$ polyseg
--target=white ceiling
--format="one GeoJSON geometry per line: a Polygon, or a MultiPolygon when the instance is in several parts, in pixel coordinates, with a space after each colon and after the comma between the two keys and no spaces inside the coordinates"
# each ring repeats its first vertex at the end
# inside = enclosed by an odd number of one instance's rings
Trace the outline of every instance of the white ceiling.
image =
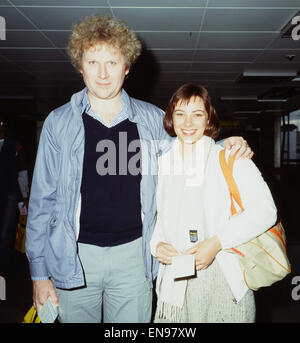
{"type": "MultiPolygon", "coordinates": [[[[33,97],[37,103],[36,110],[46,115],[52,108],[65,102],[73,92],[81,89],[82,83],[78,74],[71,65],[66,54],[66,48],[73,24],[83,17],[95,13],[106,14],[120,18],[132,27],[145,44],[144,55],[133,71],[127,87],[131,95],[149,100],[161,107],[165,106],[173,91],[183,83],[191,81],[204,84],[208,87],[218,108],[225,111],[219,115],[229,115],[219,101],[219,97],[258,96],[275,87],[300,87],[298,82],[264,82],[238,83],[238,78],[244,71],[293,72],[300,72],[300,41],[280,38],[280,30],[300,11],[300,0],[129,0],[0,0],[0,16],[4,17],[6,22],[6,40],[0,40],[0,97],[25,96],[33,97]],[[296,55],[292,62],[285,59],[286,54],[296,55]]],[[[252,110],[262,104],[247,104],[246,109],[252,110]]],[[[239,103],[234,109],[245,109],[245,105],[239,103]]],[[[229,114],[233,114],[231,105],[229,114]]]]}

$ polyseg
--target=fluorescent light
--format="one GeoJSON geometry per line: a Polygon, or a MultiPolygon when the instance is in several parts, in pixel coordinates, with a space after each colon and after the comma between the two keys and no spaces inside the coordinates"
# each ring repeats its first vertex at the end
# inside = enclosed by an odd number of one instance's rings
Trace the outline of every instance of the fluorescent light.
{"type": "Polygon", "coordinates": [[[284,110],[276,109],[268,109],[264,111],[268,113],[277,112],[286,112],[284,110]]]}
{"type": "Polygon", "coordinates": [[[257,96],[222,96],[221,95],[220,100],[227,101],[255,101],[257,100],[257,96]]]}
{"type": "Polygon", "coordinates": [[[243,72],[243,76],[248,77],[246,76],[255,77],[296,77],[297,75],[297,71],[263,71],[257,70],[255,71],[245,71],[243,72]]]}
{"type": "Polygon", "coordinates": [[[261,102],[287,102],[287,99],[259,99],[256,101],[261,102]]]}
{"type": "Polygon", "coordinates": [[[234,113],[239,114],[245,114],[243,113],[248,114],[260,114],[261,112],[262,111],[258,111],[252,110],[254,111],[248,110],[250,111],[246,110],[244,111],[234,111],[234,113]]]}

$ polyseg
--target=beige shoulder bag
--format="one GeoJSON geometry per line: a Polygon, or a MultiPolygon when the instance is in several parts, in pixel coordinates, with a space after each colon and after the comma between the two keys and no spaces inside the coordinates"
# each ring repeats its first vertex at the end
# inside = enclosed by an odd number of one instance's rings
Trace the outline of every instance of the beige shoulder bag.
{"type": "MultiPolygon", "coordinates": [[[[286,253],[286,234],[280,221],[276,225],[257,237],[248,242],[231,249],[225,250],[235,254],[236,254],[242,268],[245,282],[248,287],[253,290],[258,290],[259,288],[269,286],[282,279],[291,272],[291,266],[286,253]]],[[[233,167],[235,156],[229,156],[228,162],[226,161],[225,154],[225,150],[221,150],[219,155],[220,163],[223,173],[229,189],[231,201],[231,216],[237,213],[233,200],[233,198],[243,212],[244,210],[236,182],[233,177],[233,167]]]]}

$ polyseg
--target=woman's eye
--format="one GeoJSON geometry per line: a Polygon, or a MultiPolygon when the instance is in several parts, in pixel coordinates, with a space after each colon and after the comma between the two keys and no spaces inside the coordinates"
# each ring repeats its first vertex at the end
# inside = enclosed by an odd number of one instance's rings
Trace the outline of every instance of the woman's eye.
{"type": "Polygon", "coordinates": [[[95,64],[97,62],[95,61],[89,61],[89,64],[95,64]]]}
{"type": "Polygon", "coordinates": [[[110,61],[111,66],[112,65],[115,65],[117,63],[114,61],[110,61]]]}

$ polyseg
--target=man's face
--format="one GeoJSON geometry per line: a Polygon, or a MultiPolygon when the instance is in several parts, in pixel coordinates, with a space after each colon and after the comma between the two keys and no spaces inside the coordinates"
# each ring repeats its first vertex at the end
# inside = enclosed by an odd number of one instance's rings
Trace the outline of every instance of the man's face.
{"type": "Polygon", "coordinates": [[[128,73],[129,69],[126,65],[125,60],[119,49],[104,43],[104,44],[93,46],[85,50],[83,54],[80,72],[82,73],[84,81],[88,89],[91,100],[94,98],[102,100],[117,100],[121,95],[121,90],[125,77],[128,73]]]}

